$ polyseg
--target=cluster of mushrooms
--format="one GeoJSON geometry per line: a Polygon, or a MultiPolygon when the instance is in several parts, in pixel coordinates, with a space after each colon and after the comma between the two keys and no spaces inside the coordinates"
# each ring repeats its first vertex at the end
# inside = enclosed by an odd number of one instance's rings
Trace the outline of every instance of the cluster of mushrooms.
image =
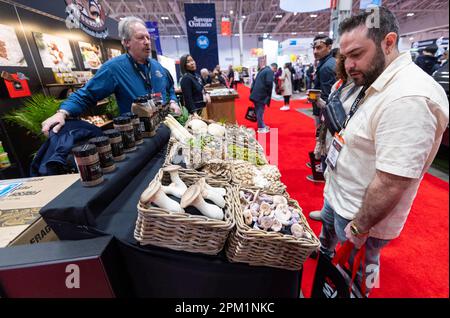
{"type": "Polygon", "coordinates": [[[250,227],[267,231],[279,232],[283,234],[292,235],[297,238],[302,238],[311,239],[312,237],[310,233],[306,230],[301,222],[300,215],[301,211],[295,207],[289,206],[286,197],[279,195],[270,195],[258,192],[254,193],[241,190],[239,193],[241,202],[244,207],[243,214],[244,222],[250,227]]]}
{"type": "Polygon", "coordinates": [[[211,186],[207,184],[205,178],[201,178],[194,184],[189,187],[187,187],[180,177],[178,172],[181,167],[176,165],[172,165],[162,169],[160,173],[151,181],[149,185],[140,196],[140,202],[143,206],[150,207],[152,203],[158,207],[176,213],[185,213],[185,208],[192,206],[205,216],[213,219],[224,220],[224,214],[223,209],[226,203],[224,197],[226,194],[226,189],[211,186]],[[161,180],[163,171],[169,173],[171,182],[168,186],[162,185],[161,180]],[[181,199],[180,204],[175,200],[171,199],[168,194],[181,199]],[[214,204],[207,203],[205,199],[212,201],[214,204]]]}
{"type": "Polygon", "coordinates": [[[257,167],[250,163],[246,161],[241,160],[237,160],[233,162],[233,168],[234,178],[243,186],[255,186],[269,192],[278,193],[282,193],[286,187],[280,180],[281,175],[278,168],[274,165],[265,165],[261,167],[257,167]]]}

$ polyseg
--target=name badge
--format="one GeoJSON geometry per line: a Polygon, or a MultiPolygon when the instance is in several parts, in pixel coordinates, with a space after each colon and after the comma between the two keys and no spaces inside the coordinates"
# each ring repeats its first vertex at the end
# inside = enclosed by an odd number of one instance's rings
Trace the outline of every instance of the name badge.
{"type": "Polygon", "coordinates": [[[340,134],[336,133],[334,138],[333,139],[331,146],[328,152],[326,160],[327,166],[331,168],[333,170],[335,169],[340,152],[341,151],[344,144],[344,140],[340,134]]]}

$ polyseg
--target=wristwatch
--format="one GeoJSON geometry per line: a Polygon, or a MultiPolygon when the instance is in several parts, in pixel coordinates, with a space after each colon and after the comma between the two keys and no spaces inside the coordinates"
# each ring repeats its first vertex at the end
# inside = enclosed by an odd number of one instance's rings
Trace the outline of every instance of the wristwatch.
{"type": "Polygon", "coordinates": [[[350,227],[350,228],[352,235],[356,236],[360,236],[365,235],[369,233],[369,231],[365,232],[358,231],[360,230],[358,229],[356,224],[352,221],[350,227]]]}
{"type": "Polygon", "coordinates": [[[67,111],[63,109],[59,109],[58,108],[57,113],[61,113],[65,115],[65,119],[70,116],[70,113],[67,111]]]}

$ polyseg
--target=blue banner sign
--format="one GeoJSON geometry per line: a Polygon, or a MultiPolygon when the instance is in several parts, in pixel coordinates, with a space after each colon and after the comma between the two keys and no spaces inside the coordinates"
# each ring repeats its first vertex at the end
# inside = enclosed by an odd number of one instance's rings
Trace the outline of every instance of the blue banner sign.
{"type": "Polygon", "coordinates": [[[215,4],[201,3],[202,4],[190,3],[184,3],[188,39],[189,43],[189,52],[196,62],[198,73],[202,68],[206,68],[211,71],[212,71],[219,62],[218,54],[217,31],[215,9],[215,4]]]}

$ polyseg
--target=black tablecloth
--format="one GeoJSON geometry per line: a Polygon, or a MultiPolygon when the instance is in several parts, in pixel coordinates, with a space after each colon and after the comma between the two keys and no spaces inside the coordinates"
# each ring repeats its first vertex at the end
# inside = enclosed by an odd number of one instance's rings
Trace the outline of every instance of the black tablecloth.
{"type": "Polygon", "coordinates": [[[137,203],[141,194],[148,185],[164,162],[169,132],[161,129],[157,136],[145,142],[137,152],[131,154],[127,160],[119,164],[117,171],[108,176],[104,183],[94,188],[85,188],[78,182],[69,188],[41,210],[41,214],[60,238],[65,240],[90,238],[102,235],[112,235],[118,239],[118,246],[127,270],[132,288],[129,294],[144,297],[298,297],[300,291],[301,271],[290,271],[267,267],[256,267],[245,264],[228,262],[223,251],[215,256],[170,250],[149,245],[140,246],[133,236],[137,214],[137,203]]]}

